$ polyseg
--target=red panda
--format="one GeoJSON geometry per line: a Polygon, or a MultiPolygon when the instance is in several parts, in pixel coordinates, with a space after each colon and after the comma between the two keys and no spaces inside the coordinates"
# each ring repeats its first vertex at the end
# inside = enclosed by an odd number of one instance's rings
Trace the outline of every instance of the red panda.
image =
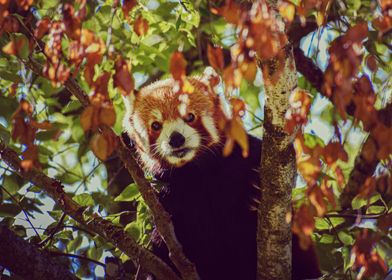
{"type": "MultiPolygon", "coordinates": [[[[177,237],[183,247],[185,254],[195,265],[202,280],[219,279],[238,279],[251,280],[256,279],[256,263],[257,259],[256,244],[257,212],[252,209],[252,202],[259,194],[257,187],[259,180],[258,168],[260,164],[261,140],[249,135],[249,157],[243,158],[240,147],[236,146],[228,157],[222,156],[222,151],[225,135],[218,124],[219,120],[229,118],[230,114],[225,108],[224,99],[218,96],[209,83],[210,78],[217,75],[211,68],[207,68],[201,76],[187,79],[192,89],[190,94],[180,91],[178,82],[171,79],[156,82],[143,88],[138,92],[124,98],[126,110],[123,123],[126,134],[134,143],[142,165],[159,180],[167,184],[159,194],[159,200],[171,216],[177,237]]],[[[315,250],[301,251],[295,243],[293,247],[300,254],[293,253],[293,279],[306,279],[320,276],[315,250]]],[[[152,241],[154,252],[175,269],[169,258],[166,246],[159,238],[159,234],[155,231],[152,241]]]]}

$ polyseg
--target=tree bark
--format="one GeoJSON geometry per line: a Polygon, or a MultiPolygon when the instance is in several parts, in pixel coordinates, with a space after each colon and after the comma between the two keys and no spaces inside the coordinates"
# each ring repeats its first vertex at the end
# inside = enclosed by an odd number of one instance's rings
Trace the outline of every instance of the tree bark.
{"type": "Polygon", "coordinates": [[[68,267],[58,263],[48,254],[45,252],[41,251],[36,247],[15,234],[5,226],[0,226],[0,265],[6,268],[12,272],[26,279],[38,280],[47,279],[70,280],[74,280],[79,279],[70,272],[68,267]]]}
{"type": "Polygon", "coordinates": [[[260,176],[261,195],[258,216],[257,243],[258,256],[257,279],[267,280],[272,279],[286,280],[291,279],[291,223],[288,219],[291,213],[291,193],[295,184],[296,172],[295,152],[292,143],[292,136],[284,132],[285,120],[285,113],[289,106],[289,96],[291,92],[297,85],[297,75],[291,45],[283,49],[284,55],[283,60],[277,58],[261,63],[265,87],[266,101],[265,106],[264,131],[262,145],[260,176]],[[281,68],[277,82],[273,82],[272,76],[281,68]],[[284,63],[284,68],[279,65],[284,63]]]}

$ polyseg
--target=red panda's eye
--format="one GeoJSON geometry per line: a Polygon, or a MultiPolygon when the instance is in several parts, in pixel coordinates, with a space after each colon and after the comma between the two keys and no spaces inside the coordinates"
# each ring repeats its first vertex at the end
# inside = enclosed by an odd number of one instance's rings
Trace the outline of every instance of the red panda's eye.
{"type": "Polygon", "coordinates": [[[187,122],[193,122],[195,119],[195,115],[193,113],[189,113],[185,118],[184,120],[187,122]]]}
{"type": "Polygon", "coordinates": [[[151,125],[151,128],[156,131],[159,131],[162,127],[161,123],[155,121],[155,123],[154,121],[151,125]]]}

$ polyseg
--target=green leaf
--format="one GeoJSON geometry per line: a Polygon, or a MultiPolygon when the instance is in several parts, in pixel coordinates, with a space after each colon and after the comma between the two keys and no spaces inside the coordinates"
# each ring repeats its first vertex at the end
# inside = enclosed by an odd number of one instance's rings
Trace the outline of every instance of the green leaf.
{"type": "Polygon", "coordinates": [[[125,228],[125,231],[131,235],[135,240],[139,240],[141,232],[139,228],[137,223],[136,222],[132,222],[128,224],[127,224],[125,228]]]}
{"type": "Polygon", "coordinates": [[[78,236],[70,241],[67,246],[67,251],[72,252],[76,251],[81,246],[83,239],[84,238],[80,235],[78,235],[78,236]]]}
{"type": "Polygon", "coordinates": [[[22,47],[18,49],[18,56],[23,59],[27,59],[29,55],[30,52],[29,47],[29,41],[27,37],[23,34],[19,33],[17,34],[15,34],[16,39],[18,40],[22,40],[23,42],[22,47]]]}
{"type": "Polygon", "coordinates": [[[82,106],[79,100],[72,100],[62,109],[62,113],[64,114],[75,111],[82,107],[82,106]]]}
{"type": "Polygon", "coordinates": [[[99,260],[101,258],[103,251],[103,249],[101,247],[93,246],[87,251],[87,256],[90,258],[95,260],[99,260]]]}
{"type": "Polygon", "coordinates": [[[36,139],[40,141],[45,141],[52,140],[59,132],[59,130],[57,129],[50,129],[52,130],[40,131],[36,134],[36,139]]]}
{"type": "Polygon", "coordinates": [[[339,239],[346,245],[353,245],[355,240],[354,239],[352,236],[347,233],[343,231],[342,231],[338,233],[339,239]]]}
{"type": "Polygon", "coordinates": [[[71,173],[66,172],[58,176],[55,177],[64,184],[73,184],[82,180],[82,178],[77,176],[76,175],[71,173]]]}
{"type": "Polygon", "coordinates": [[[82,194],[80,194],[73,197],[73,200],[77,203],[82,206],[94,206],[95,204],[93,199],[90,194],[84,193],[82,194]]]}
{"type": "Polygon", "coordinates": [[[128,185],[115,199],[116,202],[121,201],[132,201],[136,199],[139,195],[139,191],[136,184],[135,183],[131,183],[133,184],[128,185]]]}
{"type": "Polygon", "coordinates": [[[332,222],[333,227],[335,227],[345,222],[345,219],[339,217],[329,218],[330,223],[326,220],[326,218],[322,218],[316,217],[315,220],[315,225],[318,230],[322,230],[331,229],[331,227],[330,222],[331,224],[332,222]]]}
{"type": "MultiPolygon", "coordinates": [[[[56,238],[59,239],[63,240],[65,242],[69,242],[67,241],[75,239],[73,237],[73,232],[70,230],[64,230],[60,232],[55,235],[56,238]]],[[[56,224],[57,226],[57,221],[56,224]]]]}
{"type": "Polygon", "coordinates": [[[316,147],[316,145],[320,145],[322,147],[326,146],[325,145],[323,140],[318,136],[313,134],[305,133],[304,134],[304,142],[307,147],[312,148],[316,147]]]}
{"type": "Polygon", "coordinates": [[[14,195],[15,195],[20,188],[23,183],[16,174],[13,174],[9,175],[4,175],[3,184],[2,188],[3,187],[6,191],[4,191],[4,199],[5,199],[9,198],[9,194],[14,195]]]}
{"type": "Polygon", "coordinates": [[[351,251],[350,247],[344,246],[341,251],[344,263],[344,271],[345,271],[351,267],[354,263],[354,258],[351,258],[351,251]]]}
{"type": "Polygon", "coordinates": [[[322,237],[321,237],[319,242],[321,243],[328,244],[334,243],[335,237],[332,235],[327,234],[323,234],[322,237]]]}
{"type": "Polygon", "coordinates": [[[55,210],[53,211],[47,211],[47,212],[51,217],[57,221],[59,220],[63,213],[63,211],[59,210],[55,210]]]}
{"type": "Polygon", "coordinates": [[[12,72],[10,72],[3,70],[4,71],[0,71],[0,78],[2,78],[2,79],[16,83],[18,83],[22,82],[22,80],[20,76],[12,72]]]}
{"type": "Polygon", "coordinates": [[[383,206],[371,205],[373,206],[371,206],[366,210],[366,214],[380,214],[384,212],[385,210],[386,212],[386,208],[383,206]]]}
{"type": "Polygon", "coordinates": [[[359,209],[367,205],[370,205],[381,199],[381,198],[380,194],[376,193],[378,194],[374,194],[369,200],[367,199],[361,198],[357,195],[352,201],[352,208],[355,210],[359,209]]]}

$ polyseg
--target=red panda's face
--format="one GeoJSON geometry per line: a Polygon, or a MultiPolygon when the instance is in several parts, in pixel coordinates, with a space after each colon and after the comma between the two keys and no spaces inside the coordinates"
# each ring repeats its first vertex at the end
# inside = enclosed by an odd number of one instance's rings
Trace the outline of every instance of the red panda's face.
{"type": "Polygon", "coordinates": [[[209,150],[214,145],[218,144],[221,139],[221,134],[218,128],[218,121],[223,115],[220,99],[208,84],[197,78],[188,79],[193,88],[189,93],[179,91],[177,82],[171,79],[157,82],[144,88],[133,96],[127,97],[125,101],[127,109],[123,123],[125,129],[129,135],[136,143],[137,149],[141,159],[146,168],[153,172],[158,172],[160,168],[180,167],[191,161],[196,159],[198,155],[209,150]]]}

